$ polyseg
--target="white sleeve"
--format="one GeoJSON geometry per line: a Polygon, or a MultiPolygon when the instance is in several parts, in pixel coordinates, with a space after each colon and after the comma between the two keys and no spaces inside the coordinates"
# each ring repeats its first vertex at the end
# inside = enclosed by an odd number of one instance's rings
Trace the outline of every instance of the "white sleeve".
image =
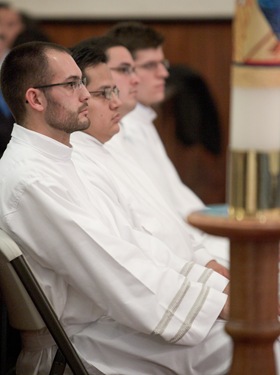
{"type": "Polygon", "coordinates": [[[214,323],[225,303],[227,297],[222,292],[228,281],[220,275],[205,268],[177,257],[160,241],[144,233],[132,229],[108,201],[96,190],[96,197],[98,204],[94,207],[91,202],[86,208],[82,197],[80,202],[75,201],[65,187],[48,184],[34,182],[24,190],[14,208],[4,217],[5,229],[17,236],[24,252],[43,267],[52,270],[66,282],[95,303],[107,315],[119,322],[141,332],[149,334],[153,333],[162,336],[164,340],[181,344],[194,345],[204,339],[214,323]],[[100,207],[100,198],[103,202],[100,207]]]}

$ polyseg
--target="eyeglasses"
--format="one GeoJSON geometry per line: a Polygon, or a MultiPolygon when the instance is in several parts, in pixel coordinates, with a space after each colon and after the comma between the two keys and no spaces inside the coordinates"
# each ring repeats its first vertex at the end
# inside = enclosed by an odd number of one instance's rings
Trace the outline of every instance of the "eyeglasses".
{"type": "Polygon", "coordinates": [[[114,88],[107,87],[102,90],[94,91],[89,91],[89,92],[92,96],[99,97],[103,97],[103,98],[111,101],[113,93],[118,99],[120,91],[117,86],[112,87],[114,88]]]}
{"type": "Polygon", "coordinates": [[[86,78],[81,78],[83,79],[67,82],[57,83],[44,85],[36,86],[34,86],[34,88],[39,89],[45,89],[54,87],[59,86],[64,86],[68,87],[73,90],[73,91],[81,88],[81,87],[86,85],[86,78]]]}
{"type": "Polygon", "coordinates": [[[133,67],[130,65],[122,65],[124,66],[114,67],[110,68],[111,70],[116,71],[121,74],[128,76],[134,73],[135,73],[135,67],[133,67]]]}
{"type": "Polygon", "coordinates": [[[150,71],[154,71],[158,69],[159,65],[161,65],[166,69],[168,69],[170,66],[169,60],[165,59],[161,61],[151,61],[140,65],[136,65],[136,68],[141,68],[150,71]]]}

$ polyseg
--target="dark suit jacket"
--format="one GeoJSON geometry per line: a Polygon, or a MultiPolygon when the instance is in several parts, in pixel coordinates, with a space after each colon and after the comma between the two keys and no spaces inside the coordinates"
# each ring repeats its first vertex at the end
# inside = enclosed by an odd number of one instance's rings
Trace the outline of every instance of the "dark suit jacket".
{"type": "Polygon", "coordinates": [[[1,157],[6,148],[6,147],[10,140],[11,136],[12,128],[13,128],[14,120],[12,116],[6,117],[0,112],[0,157],[1,157]]]}

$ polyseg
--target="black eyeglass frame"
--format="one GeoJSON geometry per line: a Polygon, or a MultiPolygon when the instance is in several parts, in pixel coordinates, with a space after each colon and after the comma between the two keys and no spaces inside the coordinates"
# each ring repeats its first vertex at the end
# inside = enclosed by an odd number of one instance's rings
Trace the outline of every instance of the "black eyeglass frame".
{"type": "Polygon", "coordinates": [[[58,86],[69,86],[75,89],[86,85],[86,77],[83,77],[82,79],[75,81],[73,81],[58,83],[43,85],[35,86],[32,88],[39,89],[43,89],[50,88],[58,86]]]}

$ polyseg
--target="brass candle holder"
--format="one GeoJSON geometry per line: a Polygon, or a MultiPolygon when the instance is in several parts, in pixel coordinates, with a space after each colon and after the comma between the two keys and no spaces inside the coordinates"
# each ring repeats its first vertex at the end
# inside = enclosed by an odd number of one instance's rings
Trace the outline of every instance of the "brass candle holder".
{"type": "Polygon", "coordinates": [[[228,190],[229,216],[241,220],[247,217],[253,217],[262,222],[273,219],[276,220],[280,219],[280,151],[262,152],[258,152],[254,150],[242,151],[231,150],[229,156],[228,190]]]}

